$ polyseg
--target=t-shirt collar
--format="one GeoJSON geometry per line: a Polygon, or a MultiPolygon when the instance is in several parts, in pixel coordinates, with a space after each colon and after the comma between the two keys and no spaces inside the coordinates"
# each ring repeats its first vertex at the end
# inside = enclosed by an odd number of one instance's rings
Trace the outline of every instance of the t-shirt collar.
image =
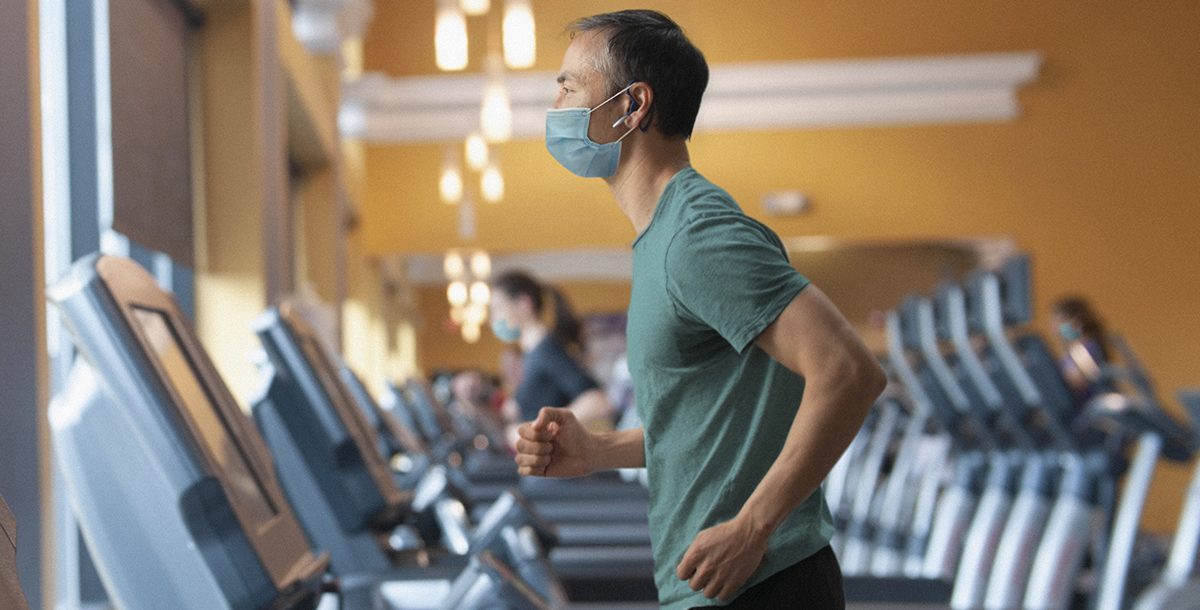
{"type": "Polygon", "coordinates": [[[659,216],[663,207],[663,203],[672,191],[675,185],[682,175],[695,170],[689,165],[676,172],[668,182],[661,195],[656,203],[650,222],[646,227],[635,239],[631,244],[631,249],[636,247],[643,237],[649,232],[655,221],[659,216]]]}

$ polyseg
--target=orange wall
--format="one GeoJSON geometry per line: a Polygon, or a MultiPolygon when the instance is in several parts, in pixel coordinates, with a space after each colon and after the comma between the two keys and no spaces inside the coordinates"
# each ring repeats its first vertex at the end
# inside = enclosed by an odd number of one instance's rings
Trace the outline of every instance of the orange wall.
{"type": "MultiPolygon", "coordinates": [[[[1038,1],[923,1],[903,2],[791,0],[739,3],[676,0],[643,3],[674,15],[713,62],[1038,50],[1047,61],[1038,80],[1021,91],[1022,116],[1014,122],[996,124],[697,134],[692,147],[694,166],[736,196],[750,214],[761,217],[760,195],[780,188],[800,188],[811,196],[813,212],[800,218],[768,220],[780,234],[872,238],[984,235],[1010,236],[1034,257],[1037,306],[1044,319],[1053,298],[1067,291],[1086,294],[1141,355],[1165,392],[1200,383],[1200,317],[1192,312],[1200,301],[1200,249],[1194,245],[1200,226],[1200,125],[1196,111],[1200,88],[1200,2],[1153,3],[1038,1]]],[[[504,144],[502,152],[509,199],[497,206],[480,206],[478,245],[495,251],[627,244],[634,235],[599,181],[582,181],[556,166],[536,140],[504,144]]],[[[365,246],[374,253],[436,251],[457,245],[453,209],[436,202],[436,182],[441,146],[369,146],[364,217],[365,246]]],[[[432,3],[381,3],[365,49],[366,67],[399,75],[433,73],[432,3]]],[[[616,2],[535,2],[539,27],[539,69],[556,69],[567,40],[557,32],[573,17],[624,6],[616,2]]],[[[1146,524],[1157,530],[1172,529],[1186,472],[1178,468],[1164,470],[1154,489],[1146,524]]],[[[472,19],[471,32],[482,32],[482,20],[472,19]]]]}

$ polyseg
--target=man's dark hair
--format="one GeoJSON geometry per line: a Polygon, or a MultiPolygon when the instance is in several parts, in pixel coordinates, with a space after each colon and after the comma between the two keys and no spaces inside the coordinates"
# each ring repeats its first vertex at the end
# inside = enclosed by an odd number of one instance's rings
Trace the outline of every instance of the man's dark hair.
{"type": "Polygon", "coordinates": [[[663,135],[690,138],[708,80],[708,67],[702,52],[692,44],[678,25],[663,13],[650,10],[626,10],[576,19],[568,28],[572,36],[580,32],[597,32],[607,37],[607,57],[600,68],[607,78],[611,94],[634,82],[645,82],[654,92],[655,98],[650,110],[650,124],[642,126],[643,131],[655,123],[663,135]]]}

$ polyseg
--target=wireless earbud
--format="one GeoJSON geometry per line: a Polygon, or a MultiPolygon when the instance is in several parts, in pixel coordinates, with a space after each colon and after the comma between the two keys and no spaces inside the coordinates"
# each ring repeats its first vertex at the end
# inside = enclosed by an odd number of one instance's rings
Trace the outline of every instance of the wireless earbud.
{"type": "Polygon", "coordinates": [[[619,125],[641,106],[636,98],[631,91],[626,91],[627,95],[631,98],[631,104],[629,110],[616,121],[612,124],[612,128],[615,128],[619,125]]]}

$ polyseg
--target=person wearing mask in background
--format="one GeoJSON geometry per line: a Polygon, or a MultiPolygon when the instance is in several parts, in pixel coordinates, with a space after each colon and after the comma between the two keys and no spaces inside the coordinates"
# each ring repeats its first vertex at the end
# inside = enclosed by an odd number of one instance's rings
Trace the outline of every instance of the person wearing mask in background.
{"type": "Polygon", "coordinates": [[[1079,296],[1063,297],[1055,303],[1053,310],[1054,323],[1064,346],[1064,353],[1060,361],[1060,370],[1075,396],[1079,408],[1094,395],[1107,389],[1103,370],[1109,361],[1111,353],[1104,325],[1087,301],[1079,296]]]}
{"type": "Polygon", "coordinates": [[[520,425],[517,460],[521,474],[552,477],[584,475],[602,469],[648,467],[650,498],[649,512],[659,604],[667,610],[727,605],[737,608],[843,608],[841,572],[828,542],[834,527],[819,486],[857,432],[887,380],[874,357],[830,300],[791,266],[780,238],[766,226],[746,216],[731,196],[691,168],[687,145],[708,79],[707,61],[673,20],[656,11],[632,10],[586,17],[571,24],[572,39],[564,56],[557,99],[546,120],[546,144],[552,156],[576,176],[604,178],[615,200],[634,227],[632,286],[627,329],[628,359],[642,428],[595,434],[581,427],[573,411],[545,408],[533,422],[520,425]]]}
{"type": "Polygon", "coordinates": [[[455,415],[462,418],[465,422],[473,422],[491,438],[502,441],[507,433],[505,423],[498,412],[491,407],[491,397],[499,392],[496,383],[477,370],[469,369],[455,373],[450,383],[450,393],[451,399],[448,406],[455,415]]]}
{"type": "MultiPolygon", "coordinates": [[[[502,341],[518,345],[522,354],[520,380],[504,409],[505,415],[513,424],[535,418],[541,407],[566,407],[583,425],[611,427],[613,410],[603,393],[571,354],[581,350],[581,324],[575,316],[564,296],[556,289],[543,285],[528,274],[520,271],[509,271],[493,280],[490,313],[493,333],[502,341]],[[553,302],[553,327],[548,326],[543,319],[547,299],[553,302]]],[[[511,432],[515,443],[515,426],[511,432]]]]}

